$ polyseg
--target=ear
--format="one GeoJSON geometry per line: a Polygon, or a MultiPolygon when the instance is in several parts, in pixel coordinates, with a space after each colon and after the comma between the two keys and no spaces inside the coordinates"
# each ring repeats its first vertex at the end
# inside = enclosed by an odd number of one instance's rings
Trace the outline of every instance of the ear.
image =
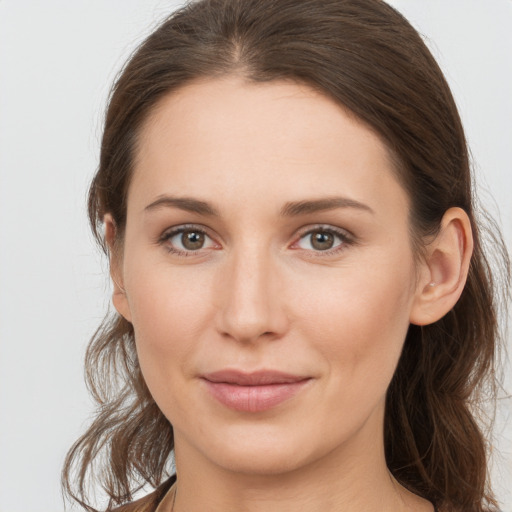
{"type": "Polygon", "coordinates": [[[122,254],[120,254],[121,249],[118,244],[117,234],[117,230],[115,222],[110,214],[105,214],[104,219],[104,230],[105,240],[108,247],[110,274],[113,284],[113,290],[112,301],[115,308],[120,315],[124,317],[127,321],[131,322],[131,314],[124,285],[124,281],[122,265],[122,254]]]}
{"type": "Polygon", "coordinates": [[[458,300],[466,283],[473,247],[473,240],[470,220],[464,210],[455,207],[447,210],[443,217],[438,235],[426,248],[426,255],[421,270],[411,311],[410,322],[417,325],[428,325],[440,319],[450,311],[458,300]]]}

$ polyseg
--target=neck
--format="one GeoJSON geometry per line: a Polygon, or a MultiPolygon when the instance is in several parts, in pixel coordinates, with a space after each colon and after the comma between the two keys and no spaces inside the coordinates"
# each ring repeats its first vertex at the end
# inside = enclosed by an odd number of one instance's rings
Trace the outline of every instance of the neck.
{"type": "Polygon", "coordinates": [[[177,491],[174,512],[191,512],[202,510],[213,512],[262,512],[270,510],[278,512],[317,512],[321,510],[325,512],[410,512],[429,512],[434,510],[429,503],[405,490],[391,475],[386,467],[383,438],[374,435],[373,429],[363,428],[349,441],[335,450],[295,469],[286,471],[249,472],[234,468],[220,467],[195,451],[179,433],[175,432],[176,445],[177,491]]]}

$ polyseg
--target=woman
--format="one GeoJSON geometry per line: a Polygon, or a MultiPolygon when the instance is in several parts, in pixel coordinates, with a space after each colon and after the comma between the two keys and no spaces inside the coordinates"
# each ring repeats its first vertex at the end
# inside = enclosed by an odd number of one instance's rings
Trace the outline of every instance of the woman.
{"type": "Polygon", "coordinates": [[[204,0],[190,4],[167,19],[135,52],[114,86],[106,118],[99,169],[90,188],[89,213],[94,233],[109,255],[117,316],[107,319],[91,341],[87,356],[88,379],[99,407],[95,421],[69,453],[64,472],[65,489],[87,508],[87,477],[97,477],[110,498],[108,509],[168,512],[245,510],[250,511],[495,511],[497,506],[486,480],[486,442],[477,419],[482,390],[494,390],[493,367],[498,338],[497,311],[499,293],[507,285],[507,258],[498,234],[494,244],[501,252],[502,280],[491,272],[481,244],[481,230],[475,217],[467,149],[457,109],[440,70],[415,30],[393,9],[379,0],[204,0]],[[131,505],[133,492],[146,482],[158,488],[154,493],[131,505]],[[169,478],[172,453],[177,476],[169,478]],[[73,485],[72,468],[78,469],[78,487],[73,485]]]}

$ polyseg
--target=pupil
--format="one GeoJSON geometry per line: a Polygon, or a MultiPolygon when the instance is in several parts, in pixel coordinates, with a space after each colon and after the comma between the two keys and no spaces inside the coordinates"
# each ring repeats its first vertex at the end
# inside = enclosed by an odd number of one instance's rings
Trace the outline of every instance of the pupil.
{"type": "Polygon", "coordinates": [[[317,249],[322,250],[326,250],[330,249],[333,245],[334,241],[334,237],[331,233],[325,232],[317,232],[312,235],[312,246],[317,249]]]}
{"type": "Polygon", "coordinates": [[[182,241],[183,245],[186,249],[193,250],[199,249],[203,246],[204,242],[204,234],[199,232],[192,231],[188,231],[183,233],[182,237],[182,241]]]}

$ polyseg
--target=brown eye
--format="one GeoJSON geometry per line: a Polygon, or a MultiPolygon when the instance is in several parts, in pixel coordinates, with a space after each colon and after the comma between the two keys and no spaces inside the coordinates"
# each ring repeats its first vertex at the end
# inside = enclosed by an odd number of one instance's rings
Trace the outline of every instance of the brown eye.
{"type": "Polygon", "coordinates": [[[296,245],[298,248],[316,252],[327,252],[333,250],[342,249],[351,243],[351,239],[347,233],[341,230],[333,228],[328,228],[318,227],[320,228],[313,229],[303,234],[296,245]]]}
{"type": "Polygon", "coordinates": [[[334,236],[332,233],[324,231],[315,231],[309,235],[311,238],[311,244],[313,248],[321,251],[323,250],[327,250],[332,248],[334,244],[334,236]]]}
{"type": "Polygon", "coordinates": [[[163,235],[160,241],[171,253],[183,255],[187,255],[194,252],[198,252],[198,253],[204,249],[212,249],[217,247],[214,241],[206,232],[199,228],[183,226],[184,227],[179,227],[163,235]]]}
{"type": "Polygon", "coordinates": [[[201,232],[192,230],[186,230],[181,235],[181,242],[183,246],[186,250],[196,250],[200,249],[204,246],[205,240],[205,234],[201,232]]]}

